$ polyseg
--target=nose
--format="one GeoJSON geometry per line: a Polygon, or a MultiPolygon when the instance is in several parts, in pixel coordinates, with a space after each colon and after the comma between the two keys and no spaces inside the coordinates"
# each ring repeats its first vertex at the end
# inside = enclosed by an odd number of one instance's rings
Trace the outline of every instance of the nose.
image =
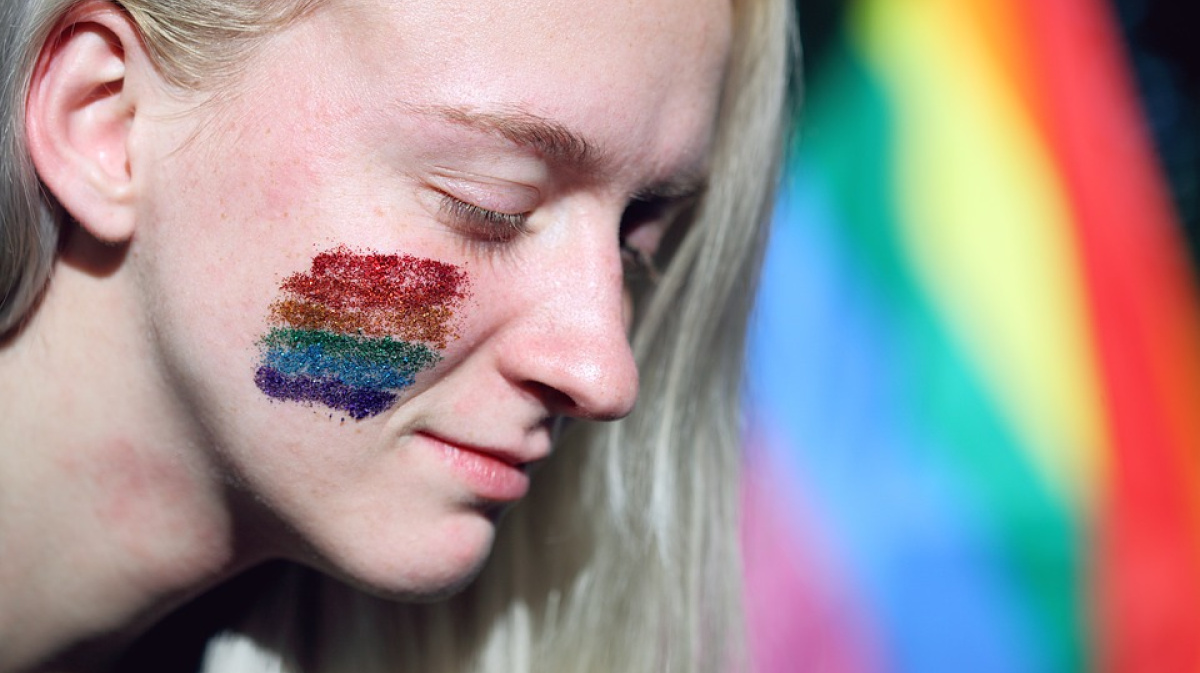
{"type": "Polygon", "coordinates": [[[521,288],[512,288],[525,297],[523,315],[517,316],[502,358],[504,373],[513,383],[537,396],[552,414],[597,420],[614,420],[625,416],[633,409],[638,393],[638,373],[626,329],[624,275],[615,236],[560,247],[552,253],[521,260],[528,271],[522,274],[521,288]]]}

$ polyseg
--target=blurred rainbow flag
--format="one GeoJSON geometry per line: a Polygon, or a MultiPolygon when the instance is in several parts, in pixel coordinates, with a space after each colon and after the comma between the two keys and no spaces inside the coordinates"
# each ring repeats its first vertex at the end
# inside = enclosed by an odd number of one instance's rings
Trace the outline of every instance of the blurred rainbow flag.
{"type": "Polygon", "coordinates": [[[852,2],[825,65],[808,84],[801,123],[767,263],[753,348],[745,536],[752,643],[761,673],[802,671],[939,673],[1101,671],[1120,673],[1200,672],[1200,294],[1169,195],[1152,149],[1112,8],[1101,0],[861,0],[852,2]]]}

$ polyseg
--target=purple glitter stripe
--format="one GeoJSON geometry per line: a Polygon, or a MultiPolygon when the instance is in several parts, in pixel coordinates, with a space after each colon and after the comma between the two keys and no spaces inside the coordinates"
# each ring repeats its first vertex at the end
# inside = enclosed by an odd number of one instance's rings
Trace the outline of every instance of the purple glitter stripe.
{"type": "Polygon", "coordinates": [[[350,387],[335,379],[316,378],[303,375],[287,376],[271,367],[259,367],[255,375],[255,383],[262,392],[275,399],[320,403],[331,408],[343,411],[356,420],[379,414],[391,406],[397,395],[381,390],[350,387]]]}

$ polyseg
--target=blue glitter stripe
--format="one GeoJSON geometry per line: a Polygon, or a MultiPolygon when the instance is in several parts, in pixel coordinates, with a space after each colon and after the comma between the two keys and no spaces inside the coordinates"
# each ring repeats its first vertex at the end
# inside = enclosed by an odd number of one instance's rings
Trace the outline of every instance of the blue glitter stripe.
{"type": "Polygon", "coordinates": [[[382,413],[394,403],[397,396],[386,391],[351,387],[337,380],[324,379],[301,375],[289,376],[265,366],[258,369],[255,376],[255,382],[259,389],[272,398],[300,402],[315,402],[340,411],[357,420],[382,413]]]}
{"type": "Polygon", "coordinates": [[[407,365],[400,363],[380,363],[367,358],[327,353],[319,344],[300,348],[288,348],[270,347],[263,355],[262,365],[270,368],[284,375],[337,380],[350,387],[400,390],[411,386],[415,380],[415,375],[425,368],[419,364],[407,365]]]}

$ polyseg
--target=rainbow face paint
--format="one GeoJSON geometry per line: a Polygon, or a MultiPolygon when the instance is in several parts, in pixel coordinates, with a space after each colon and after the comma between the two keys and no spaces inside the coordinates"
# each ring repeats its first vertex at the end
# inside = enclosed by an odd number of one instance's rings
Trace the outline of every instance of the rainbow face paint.
{"type": "Polygon", "coordinates": [[[353,252],[344,246],[317,254],[308,273],[296,273],[281,283],[282,296],[270,308],[271,329],[259,342],[261,357],[254,381],[262,392],[275,399],[325,405],[358,420],[381,413],[393,404],[399,393],[413,384],[418,373],[436,366],[449,342],[457,338],[456,322],[469,290],[466,272],[450,264],[404,255],[353,252]]]}

